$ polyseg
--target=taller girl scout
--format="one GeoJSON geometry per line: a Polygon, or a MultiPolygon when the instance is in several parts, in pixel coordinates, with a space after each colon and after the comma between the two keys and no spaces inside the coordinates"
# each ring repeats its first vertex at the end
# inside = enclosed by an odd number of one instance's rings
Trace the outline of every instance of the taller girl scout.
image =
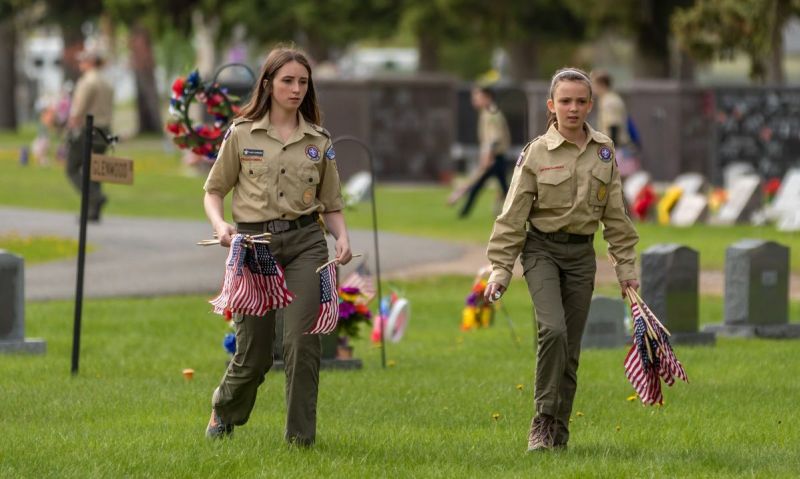
{"type": "MultiPolygon", "coordinates": [[[[326,240],[317,219],[321,213],[327,227],[336,239],[336,258],[342,265],[350,261],[351,255],[333,147],[329,133],[319,125],[320,119],[309,62],[303,54],[293,49],[277,48],[268,55],[251,99],[228,131],[206,182],[204,204],[207,215],[223,246],[229,246],[232,234],[272,232],[270,250],[284,270],[287,286],[295,295],[295,300],[283,310],[284,326],[283,337],[287,411],[285,438],[291,444],[312,445],[316,436],[316,416],[321,348],[320,336],[303,334],[314,324],[320,304],[319,277],[315,270],[329,260],[326,240]],[[223,198],[233,189],[232,214],[236,227],[224,221],[223,198]]],[[[206,435],[213,438],[229,435],[235,425],[245,425],[254,405],[258,388],[272,364],[275,333],[275,310],[262,317],[246,316],[234,318],[236,330],[236,352],[212,398],[212,412],[206,435]]]]}
{"type": "Polygon", "coordinates": [[[593,238],[599,223],[603,223],[603,236],[609,244],[609,251],[617,261],[616,273],[624,295],[627,287],[639,288],[635,270],[635,247],[639,238],[625,210],[619,173],[615,161],[614,145],[608,137],[594,130],[585,120],[592,107],[592,85],[586,73],[575,68],[561,69],[552,77],[548,101],[548,128],[546,133],[528,144],[519,157],[502,213],[496,220],[487,251],[493,269],[486,291],[487,298],[498,299],[508,286],[514,264],[520,253],[525,277],[535,310],[538,330],[538,343],[535,385],[535,412],[528,438],[528,451],[543,450],[566,445],[569,438],[569,419],[576,389],[581,340],[593,292],[596,266],[593,238]]]}

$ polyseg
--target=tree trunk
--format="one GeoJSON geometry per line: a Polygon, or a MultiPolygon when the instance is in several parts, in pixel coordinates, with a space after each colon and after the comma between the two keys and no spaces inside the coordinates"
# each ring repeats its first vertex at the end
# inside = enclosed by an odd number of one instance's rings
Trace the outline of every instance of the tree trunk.
{"type": "Polygon", "coordinates": [[[786,21],[789,14],[789,0],[774,0],[772,7],[772,27],[770,33],[770,45],[771,45],[766,67],[766,80],[768,84],[777,85],[784,85],[785,79],[783,64],[784,54],[783,32],[786,21]]]}
{"type": "Polygon", "coordinates": [[[80,72],[77,57],[79,53],[83,50],[83,34],[80,29],[80,25],[66,22],[61,25],[61,29],[64,47],[62,65],[65,81],[69,80],[75,83],[80,76],[80,72]]]}
{"type": "Polygon", "coordinates": [[[149,31],[138,21],[131,29],[130,35],[131,65],[135,78],[137,94],[137,104],[139,124],[139,132],[161,132],[162,126],[159,98],[154,74],[155,64],[149,31]]]}
{"type": "Polygon", "coordinates": [[[16,93],[15,95],[16,85],[15,50],[16,48],[16,30],[13,15],[3,20],[0,20],[0,130],[16,130],[17,126],[16,93]]]}
{"type": "Polygon", "coordinates": [[[418,34],[418,51],[419,57],[418,72],[435,72],[439,70],[439,51],[440,43],[436,33],[426,28],[418,34]]]}
{"type": "Polygon", "coordinates": [[[510,41],[507,46],[509,57],[509,75],[512,81],[516,82],[520,82],[537,78],[539,73],[537,47],[537,42],[533,37],[515,40],[510,41]]]}

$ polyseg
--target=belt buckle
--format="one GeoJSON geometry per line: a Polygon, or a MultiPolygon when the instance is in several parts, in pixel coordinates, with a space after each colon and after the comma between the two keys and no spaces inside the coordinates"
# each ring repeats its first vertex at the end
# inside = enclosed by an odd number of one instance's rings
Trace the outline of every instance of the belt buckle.
{"type": "Polygon", "coordinates": [[[558,231],[552,234],[553,241],[560,243],[565,243],[569,242],[569,240],[570,234],[566,232],[558,231]]]}
{"type": "Polygon", "coordinates": [[[291,222],[284,220],[272,220],[267,225],[267,229],[270,233],[274,234],[278,234],[289,230],[291,226],[291,222]]]}

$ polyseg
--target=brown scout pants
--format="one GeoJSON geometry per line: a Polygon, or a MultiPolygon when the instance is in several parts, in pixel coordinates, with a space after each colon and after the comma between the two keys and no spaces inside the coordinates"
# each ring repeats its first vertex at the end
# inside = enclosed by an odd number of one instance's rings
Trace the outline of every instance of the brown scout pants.
{"type": "MultiPolygon", "coordinates": [[[[288,289],[296,295],[294,301],[284,309],[283,355],[286,375],[285,390],[287,412],[285,438],[288,442],[309,445],[315,441],[316,427],[316,407],[318,392],[321,344],[319,335],[302,334],[312,327],[318,314],[320,293],[319,275],[314,271],[328,260],[328,248],[323,234],[317,222],[300,228],[272,235],[270,249],[277,261],[284,269],[288,289]]],[[[273,362],[276,311],[270,311],[265,317],[249,316],[235,317],[236,351],[212,399],[212,405],[223,422],[241,425],[246,423],[254,405],[258,389],[273,362]]],[[[239,233],[256,234],[266,232],[265,228],[256,229],[253,224],[239,225],[239,233]]]]}
{"type": "Polygon", "coordinates": [[[569,437],[569,419],[576,390],[581,340],[587,318],[593,292],[596,269],[595,252],[591,241],[581,244],[559,243],[544,239],[532,232],[528,232],[522,255],[522,265],[536,314],[536,326],[538,330],[538,344],[535,383],[535,407],[537,414],[551,415],[556,419],[555,444],[566,444],[569,437]]]}

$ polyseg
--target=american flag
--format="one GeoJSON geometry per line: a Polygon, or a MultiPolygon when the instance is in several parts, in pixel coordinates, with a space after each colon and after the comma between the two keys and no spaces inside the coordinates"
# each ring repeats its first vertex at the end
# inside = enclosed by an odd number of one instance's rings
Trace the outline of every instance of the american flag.
{"type": "Polygon", "coordinates": [[[220,294],[209,302],[214,306],[214,312],[224,314],[226,310],[233,313],[261,316],[272,310],[282,308],[291,303],[294,297],[287,287],[283,270],[272,255],[267,244],[259,243],[246,244],[244,235],[234,235],[226,266],[226,274],[220,294]]]}
{"type": "Polygon", "coordinates": [[[373,277],[367,268],[365,262],[363,262],[341,282],[340,287],[343,288],[359,288],[360,293],[364,295],[367,302],[374,298],[376,294],[376,289],[373,277]]]}
{"type": "Polygon", "coordinates": [[[642,302],[633,302],[631,309],[634,327],[633,336],[633,343],[625,359],[624,365],[626,376],[633,386],[643,404],[663,404],[663,397],[661,389],[661,378],[669,386],[673,385],[677,377],[688,383],[688,378],[683,367],[676,357],[668,339],[668,333],[646,304],[642,302]]]}
{"type": "Polygon", "coordinates": [[[320,305],[318,315],[314,325],[305,334],[328,334],[335,330],[339,316],[339,300],[336,277],[337,275],[337,267],[335,262],[331,262],[320,271],[320,305]]]}

